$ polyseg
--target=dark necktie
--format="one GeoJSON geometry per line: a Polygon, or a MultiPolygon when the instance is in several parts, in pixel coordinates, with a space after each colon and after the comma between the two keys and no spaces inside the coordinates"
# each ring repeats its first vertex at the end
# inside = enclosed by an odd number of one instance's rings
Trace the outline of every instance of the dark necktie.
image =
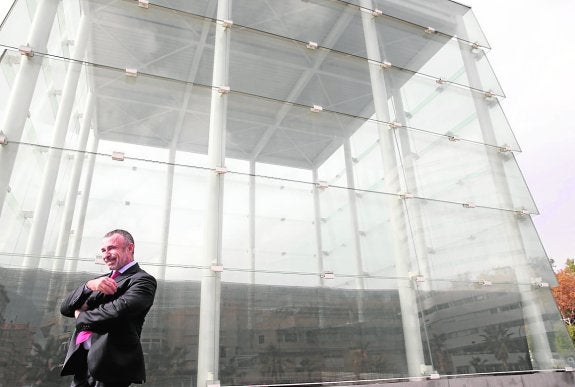
{"type": "MultiPolygon", "coordinates": [[[[90,337],[92,333],[91,331],[80,331],[76,338],[76,344],[78,345],[88,340],[90,337]]],[[[110,278],[114,279],[121,273],[118,271],[113,271],[113,272],[110,277],[110,278]]]]}

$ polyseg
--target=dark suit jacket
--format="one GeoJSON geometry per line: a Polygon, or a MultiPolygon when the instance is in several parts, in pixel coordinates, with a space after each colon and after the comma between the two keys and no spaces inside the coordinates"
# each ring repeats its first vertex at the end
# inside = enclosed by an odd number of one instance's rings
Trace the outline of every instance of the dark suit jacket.
{"type": "Polygon", "coordinates": [[[87,355],[87,364],[90,374],[97,380],[104,382],[124,382],[141,383],[145,381],[145,369],[143,353],[140,341],[140,337],[145,317],[153,303],[157,285],[155,279],[136,264],[115,278],[118,286],[117,292],[111,296],[98,292],[84,293],[84,283],[69,294],[62,303],[61,312],[64,316],[74,318],[74,311],[86,303],[89,309],[82,312],[76,320],[76,329],[70,340],[61,375],[70,375],[85,370],[84,356],[78,350],[81,345],[75,345],[76,335],[83,330],[93,331],[91,338],[91,347],[87,355]]]}

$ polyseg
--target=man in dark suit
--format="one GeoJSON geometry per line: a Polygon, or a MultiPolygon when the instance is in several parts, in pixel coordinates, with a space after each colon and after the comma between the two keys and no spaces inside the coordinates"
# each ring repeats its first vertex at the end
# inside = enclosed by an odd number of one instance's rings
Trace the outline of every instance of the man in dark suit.
{"type": "Polygon", "coordinates": [[[105,235],[101,249],[104,261],[112,273],[90,280],[73,291],[62,301],[61,312],[64,316],[76,319],[76,329],[70,340],[61,375],[75,375],[71,387],[124,387],[134,383],[143,383],[145,379],[145,369],[140,337],[145,317],[153,303],[157,286],[155,278],[142,270],[134,260],[134,239],[126,230],[112,230],[105,235]]]}

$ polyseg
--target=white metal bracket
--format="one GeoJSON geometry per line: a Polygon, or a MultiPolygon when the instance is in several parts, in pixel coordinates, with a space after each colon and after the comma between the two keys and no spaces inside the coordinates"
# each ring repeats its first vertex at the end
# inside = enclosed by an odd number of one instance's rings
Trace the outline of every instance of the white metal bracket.
{"type": "Polygon", "coordinates": [[[394,129],[402,127],[402,124],[398,122],[395,121],[393,122],[388,123],[389,127],[392,129],[394,129]]]}
{"type": "Polygon", "coordinates": [[[400,200],[401,199],[410,199],[414,197],[414,195],[410,193],[399,193],[400,200]]]}
{"type": "Polygon", "coordinates": [[[125,155],[123,152],[115,151],[114,151],[111,156],[112,159],[118,161],[124,161],[125,157],[125,155]]]}
{"type": "Polygon", "coordinates": [[[487,100],[491,100],[495,99],[495,95],[491,90],[484,92],[484,98],[487,100]]]}
{"type": "Polygon", "coordinates": [[[32,57],[34,56],[34,52],[30,46],[26,45],[24,46],[20,46],[19,49],[20,54],[28,57],[32,57]]]}
{"type": "Polygon", "coordinates": [[[388,69],[392,67],[392,63],[388,61],[383,61],[382,63],[381,61],[380,67],[383,69],[388,69]]]}
{"type": "Polygon", "coordinates": [[[142,8],[148,9],[149,7],[149,0],[138,0],[138,6],[142,8]]]}
{"type": "Polygon", "coordinates": [[[504,146],[500,146],[498,150],[501,153],[506,153],[511,152],[511,150],[510,146],[506,145],[502,145],[504,146]]]}
{"type": "Polygon", "coordinates": [[[317,42],[309,41],[306,46],[309,49],[314,50],[318,48],[318,44],[317,42]]]}
{"type": "Polygon", "coordinates": [[[334,279],[335,277],[335,275],[333,271],[324,271],[320,276],[321,278],[326,279],[334,279]]]}
{"type": "Polygon", "coordinates": [[[224,19],[217,22],[221,25],[221,26],[227,29],[232,27],[234,23],[233,22],[232,20],[224,19]]]}
{"type": "Polygon", "coordinates": [[[521,217],[528,216],[530,215],[530,212],[525,209],[520,209],[515,211],[516,214],[521,217]]]}
{"type": "Polygon", "coordinates": [[[448,135],[448,140],[454,142],[460,141],[460,138],[454,135],[448,135]]]}
{"type": "Polygon", "coordinates": [[[221,95],[227,94],[231,91],[230,86],[221,86],[217,88],[218,93],[221,95]]]}
{"type": "Polygon", "coordinates": [[[425,29],[425,33],[430,34],[435,34],[436,32],[435,28],[431,27],[428,27],[425,29]]]}
{"type": "Polygon", "coordinates": [[[318,181],[316,184],[317,187],[321,189],[325,189],[329,187],[329,186],[328,182],[324,181],[318,181]]]}
{"type": "Polygon", "coordinates": [[[228,169],[224,166],[218,166],[217,168],[216,166],[214,170],[216,174],[224,174],[228,172],[228,169]]]}
{"type": "Polygon", "coordinates": [[[420,282],[425,282],[425,280],[424,276],[418,273],[411,273],[410,271],[409,276],[409,278],[414,281],[417,282],[422,283],[420,282]]]}
{"type": "Polygon", "coordinates": [[[3,146],[8,144],[8,140],[6,135],[4,133],[0,133],[0,145],[2,145],[3,146]]]}
{"type": "Polygon", "coordinates": [[[371,12],[374,17],[382,16],[383,15],[383,11],[379,9],[376,9],[371,12]]]}
{"type": "Polygon", "coordinates": [[[543,282],[541,277],[531,278],[531,283],[534,287],[543,288],[547,288],[549,287],[549,283],[545,282],[543,282]]]}
{"type": "Polygon", "coordinates": [[[132,77],[137,77],[138,73],[138,70],[135,68],[126,68],[125,71],[127,76],[132,77]]]}
{"type": "Polygon", "coordinates": [[[214,272],[223,272],[224,270],[224,269],[223,265],[211,265],[210,268],[211,271],[214,272]]]}
{"type": "Polygon", "coordinates": [[[320,105],[313,105],[310,109],[311,112],[313,112],[317,113],[323,111],[323,107],[320,105]]]}
{"type": "Polygon", "coordinates": [[[492,284],[492,282],[488,280],[479,280],[478,283],[479,285],[486,286],[491,286],[492,284]]]}
{"type": "Polygon", "coordinates": [[[466,208],[476,208],[476,204],[472,203],[473,202],[469,202],[467,203],[463,203],[463,207],[466,208]]]}

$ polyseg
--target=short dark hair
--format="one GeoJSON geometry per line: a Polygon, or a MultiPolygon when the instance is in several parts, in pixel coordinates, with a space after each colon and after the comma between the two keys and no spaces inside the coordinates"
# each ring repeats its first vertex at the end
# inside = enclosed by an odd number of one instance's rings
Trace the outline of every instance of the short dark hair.
{"type": "Polygon", "coordinates": [[[134,245],[135,246],[134,240],[132,236],[128,231],[121,229],[116,229],[111,231],[110,231],[105,234],[104,237],[110,237],[115,234],[119,234],[123,236],[126,243],[126,245],[130,243],[134,245]]]}

